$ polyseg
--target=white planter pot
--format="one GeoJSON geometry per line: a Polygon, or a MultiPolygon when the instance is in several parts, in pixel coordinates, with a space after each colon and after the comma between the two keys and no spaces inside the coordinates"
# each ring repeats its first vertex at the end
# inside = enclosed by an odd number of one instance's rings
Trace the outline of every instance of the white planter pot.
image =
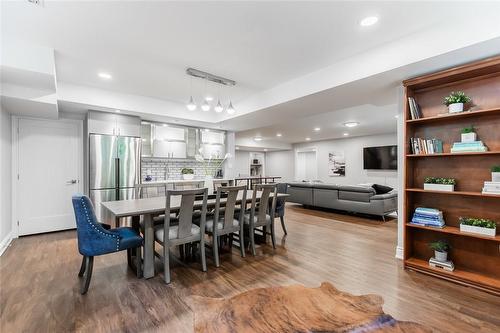
{"type": "Polygon", "coordinates": [[[447,252],[442,252],[434,250],[435,255],[435,259],[438,261],[442,262],[446,262],[447,260],[447,252]]]}
{"type": "Polygon", "coordinates": [[[492,182],[500,182],[500,172],[493,172],[491,173],[492,175],[492,182]]]}
{"type": "Polygon", "coordinates": [[[454,185],[435,184],[425,183],[424,184],[424,190],[444,191],[454,192],[454,185]]]}
{"type": "Polygon", "coordinates": [[[466,133],[461,134],[461,142],[464,143],[472,142],[476,141],[477,137],[476,133],[472,132],[473,133],[466,133]]]}
{"type": "Polygon", "coordinates": [[[448,105],[449,113],[453,113],[462,112],[463,110],[464,104],[462,103],[453,103],[453,104],[448,105]]]}
{"type": "Polygon", "coordinates": [[[495,237],[496,235],[496,227],[495,229],[472,226],[468,225],[460,224],[460,231],[462,232],[466,232],[479,234],[489,236],[495,237]]]}
{"type": "Polygon", "coordinates": [[[190,180],[194,179],[194,174],[183,174],[183,179],[186,180],[190,180]]]}

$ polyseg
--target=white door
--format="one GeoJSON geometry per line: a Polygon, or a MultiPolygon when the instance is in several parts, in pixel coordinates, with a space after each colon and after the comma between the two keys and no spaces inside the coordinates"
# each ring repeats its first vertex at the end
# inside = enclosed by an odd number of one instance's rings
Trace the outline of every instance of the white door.
{"type": "Polygon", "coordinates": [[[296,179],[300,181],[305,180],[309,181],[317,179],[317,168],[316,151],[298,151],[296,157],[296,179]]]}
{"type": "Polygon", "coordinates": [[[82,131],[80,122],[65,120],[47,120],[19,119],[19,126],[17,146],[19,178],[17,182],[16,193],[16,212],[19,223],[18,235],[23,235],[68,229],[76,227],[71,198],[74,193],[81,192],[82,188],[81,176],[82,172],[82,131]]]}

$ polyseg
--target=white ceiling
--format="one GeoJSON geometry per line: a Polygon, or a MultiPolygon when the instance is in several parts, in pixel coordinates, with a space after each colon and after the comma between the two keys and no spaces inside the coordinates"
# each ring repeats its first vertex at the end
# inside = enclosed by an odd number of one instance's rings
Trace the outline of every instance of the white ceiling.
{"type": "MultiPolygon", "coordinates": [[[[104,2],[63,2],[45,1],[44,7],[37,7],[25,1],[3,3],[2,28],[5,35],[54,48],[56,52],[57,79],[61,81],[186,103],[190,83],[184,72],[187,67],[193,67],[235,80],[239,83],[230,93],[238,101],[252,94],[327,66],[334,62],[434,25],[442,20],[444,13],[463,12],[463,6],[450,6],[444,3],[346,2],[204,2],[104,2]],[[380,15],[382,24],[369,28],[361,28],[358,23],[365,15],[380,15]],[[95,76],[98,71],[111,72],[114,80],[104,81],[95,76]]],[[[195,86],[199,91],[204,85],[199,84],[195,86]]]]}
{"type": "MultiPolygon", "coordinates": [[[[45,0],[43,8],[24,1],[2,3],[1,23],[2,37],[54,48],[60,110],[70,112],[92,107],[98,109],[120,108],[146,117],[184,122],[202,122],[227,129],[244,130],[239,136],[262,132],[263,136],[272,136],[275,131],[290,132],[281,141],[296,142],[307,135],[305,130],[321,121],[323,129],[317,138],[335,137],[339,131],[333,124],[347,111],[356,117],[368,119],[376,109],[381,118],[357,129],[361,133],[373,134],[380,131],[392,131],[391,124],[382,129],[379,123],[390,124],[382,117],[393,118],[395,101],[394,84],[402,77],[393,77],[376,85],[363,83],[354,88],[338,83],[335,89],[328,90],[338,71],[331,70],[326,78],[327,84],[315,84],[323,69],[338,63],[344,71],[356,72],[375,50],[384,55],[384,48],[398,42],[420,38],[415,47],[432,50],[431,43],[463,45],[486,38],[476,31],[477,36],[464,35],[463,40],[440,40],[435,34],[446,24],[452,21],[463,28],[480,17],[485,25],[487,13],[491,16],[500,9],[500,4],[475,1],[465,2],[311,2],[108,2],[104,1],[58,2],[45,0]],[[184,106],[190,92],[190,82],[185,73],[186,67],[192,67],[235,80],[238,86],[222,92],[224,100],[229,93],[239,111],[233,119],[213,113],[186,113],[184,106]],[[380,19],[377,25],[363,28],[357,23],[367,15],[377,15],[380,19]],[[106,82],[96,76],[99,71],[111,72],[113,79],[106,82]],[[294,80],[300,78],[309,86],[309,90],[294,88],[294,80]],[[113,103],[103,103],[104,95],[112,97],[113,103]],[[355,60],[364,53],[363,63],[356,65],[355,60]],[[288,84],[286,94],[278,88],[288,84]],[[316,79],[307,80],[315,72],[316,79]],[[360,88],[363,96],[357,99],[360,88]]],[[[203,93],[203,83],[194,80],[194,94],[198,101],[203,93]]],[[[389,70],[398,54],[387,52],[387,67],[379,70],[389,70]]],[[[408,64],[415,60],[405,54],[400,54],[408,64]]],[[[210,85],[209,93],[217,96],[217,89],[210,85]]],[[[464,33],[456,30],[458,37],[464,33]]]]}

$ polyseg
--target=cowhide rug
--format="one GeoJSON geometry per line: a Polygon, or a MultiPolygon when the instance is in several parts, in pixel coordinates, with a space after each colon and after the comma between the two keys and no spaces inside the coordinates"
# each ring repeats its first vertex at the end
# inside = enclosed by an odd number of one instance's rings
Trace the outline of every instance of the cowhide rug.
{"type": "Polygon", "coordinates": [[[370,295],[356,296],[339,291],[329,283],[325,282],[318,288],[309,288],[299,285],[256,289],[247,291],[228,299],[221,299],[196,296],[189,297],[188,302],[194,311],[195,323],[195,332],[209,333],[214,332],[238,332],[266,333],[307,332],[353,332],[357,333],[374,332],[429,332],[433,331],[417,323],[397,321],[382,311],[383,299],[377,295],[370,295]]]}

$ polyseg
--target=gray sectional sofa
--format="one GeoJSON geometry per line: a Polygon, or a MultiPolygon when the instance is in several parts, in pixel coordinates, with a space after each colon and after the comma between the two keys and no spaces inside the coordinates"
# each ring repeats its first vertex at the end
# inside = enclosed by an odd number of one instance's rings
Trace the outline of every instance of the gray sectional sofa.
{"type": "Polygon", "coordinates": [[[397,211],[397,191],[395,190],[385,194],[377,194],[372,187],[364,186],[341,185],[318,183],[302,182],[288,183],[288,193],[290,196],[287,201],[301,204],[308,206],[334,209],[357,213],[361,213],[381,216],[385,220],[385,215],[397,211]]]}

